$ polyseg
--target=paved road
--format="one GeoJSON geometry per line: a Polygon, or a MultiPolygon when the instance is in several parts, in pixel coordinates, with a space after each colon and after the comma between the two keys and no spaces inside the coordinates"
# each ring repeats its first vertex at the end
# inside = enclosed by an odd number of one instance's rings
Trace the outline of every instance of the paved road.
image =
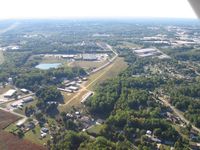
{"type": "MultiPolygon", "coordinates": [[[[74,96],[64,104],[63,105],[65,106],[72,102],[74,100],[79,96],[83,93],[82,92],[86,91],[90,91],[86,88],[90,88],[88,87],[91,86],[93,84],[106,73],[108,72],[106,71],[103,72],[97,77],[89,84],[85,86],[82,86],[81,88],[75,96],[74,96]]],[[[110,64],[112,65],[108,66],[110,68],[115,64],[110,64]]]]}
{"type": "MultiPolygon", "coordinates": [[[[158,97],[158,99],[162,101],[164,104],[166,106],[170,108],[171,108],[172,111],[183,121],[187,124],[191,124],[191,122],[185,118],[181,112],[173,106],[165,99],[162,97],[158,97]]],[[[193,125],[192,126],[193,130],[198,131],[196,132],[200,133],[200,129],[193,125]]]]}
{"type": "MultiPolygon", "coordinates": [[[[94,83],[106,73],[108,72],[106,71],[103,72],[97,77],[89,84],[85,86],[84,86],[79,90],[77,94],[70,99],[64,104],[61,106],[65,106],[67,105],[77,98],[79,96],[83,93],[82,92],[86,91],[90,91],[86,88],[90,88],[88,87],[90,86],[94,83]]],[[[110,45],[106,44],[107,48],[111,50],[115,55],[109,62],[98,68],[91,72],[90,74],[92,74],[104,69],[104,68],[109,67],[109,69],[114,65],[113,63],[116,59],[118,57],[118,53],[115,51],[113,49],[110,45]]],[[[98,45],[101,46],[100,42],[98,45]]]]}
{"type": "MultiPolygon", "coordinates": [[[[105,68],[115,61],[118,56],[118,53],[117,52],[113,50],[112,46],[111,46],[107,44],[106,43],[106,47],[114,53],[116,55],[110,60],[109,61],[109,62],[92,71],[89,73],[91,74],[95,73],[105,68]]],[[[98,46],[104,49],[106,49],[100,44],[102,43],[97,43],[98,46]]]]}
{"type": "Polygon", "coordinates": [[[1,101],[0,104],[4,104],[12,102],[21,100],[27,97],[34,96],[35,94],[36,93],[32,93],[25,95],[18,99],[11,99],[7,101],[1,101]]]}
{"type": "MultiPolygon", "coordinates": [[[[2,110],[17,116],[21,117],[22,119],[19,120],[18,123],[19,121],[23,123],[27,121],[28,117],[24,115],[14,112],[14,111],[7,108],[4,108],[0,107],[0,110],[2,110]]],[[[24,98],[31,96],[34,96],[35,94],[36,93],[32,93],[28,94],[24,96],[23,96],[19,99],[15,100],[17,99],[12,99],[12,100],[1,103],[2,104],[8,103],[21,100],[24,98]]],[[[38,121],[36,119],[32,119],[36,122],[38,121]]]]}
{"type": "Polygon", "coordinates": [[[15,112],[7,109],[8,108],[4,108],[0,107],[0,111],[1,110],[8,112],[12,114],[23,118],[28,118],[26,116],[15,112]]]}

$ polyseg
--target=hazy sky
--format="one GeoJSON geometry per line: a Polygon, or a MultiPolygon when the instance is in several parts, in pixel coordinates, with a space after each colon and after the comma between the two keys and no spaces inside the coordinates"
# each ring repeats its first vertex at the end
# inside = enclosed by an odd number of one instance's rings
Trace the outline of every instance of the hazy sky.
{"type": "Polygon", "coordinates": [[[164,17],[187,18],[196,18],[194,13],[187,0],[0,0],[0,19],[21,18],[53,18],[57,17],[61,18],[78,17],[164,17]]]}

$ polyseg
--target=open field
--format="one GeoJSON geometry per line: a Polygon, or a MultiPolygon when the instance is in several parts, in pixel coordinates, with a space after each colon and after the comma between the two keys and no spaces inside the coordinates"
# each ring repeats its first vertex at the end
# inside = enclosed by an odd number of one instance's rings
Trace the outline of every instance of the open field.
{"type": "Polygon", "coordinates": [[[0,110],[0,130],[1,130],[5,128],[11,124],[11,123],[15,122],[19,119],[21,119],[19,117],[12,114],[4,111],[2,110],[0,110]]]}
{"type": "Polygon", "coordinates": [[[73,106],[77,106],[81,105],[81,101],[83,97],[88,91],[87,89],[83,89],[81,90],[77,93],[72,95],[74,96],[70,98],[72,99],[67,99],[65,100],[65,104],[60,106],[59,107],[60,112],[68,110],[73,106]]]}
{"type": "Polygon", "coordinates": [[[0,95],[3,94],[8,91],[11,87],[12,86],[5,86],[4,88],[0,88],[0,95]]]}
{"type": "Polygon", "coordinates": [[[79,67],[83,68],[87,70],[88,69],[97,68],[103,65],[104,64],[105,64],[109,61],[100,61],[102,62],[94,61],[76,61],[71,63],[70,62],[70,67],[79,67]]]}
{"type": "Polygon", "coordinates": [[[74,95],[76,95],[76,93],[71,93],[61,92],[64,98],[64,103],[67,103],[69,99],[73,98],[74,95]]]}
{"type": "Polygon", "coordinates": [[[4,56],[2,51],[0,49],[0,63],[1,65],[4,61],[4,56]]]}
{"type": "Polygon", "coordinates": [[[97,72],[89,76],[87,83],[76,93],[69,95],[64,95],[65,99],[65,104],[58,107],[60,111],[65,111],[73,106],[79,106],[83,97],[89,90],[93,91],[97,85],[98,85],[104,81],[110,78],[112,78],[118,75],[119,73],[127,68],[127,65],[123,58],[119,58],[119,56],[114,62],[105,68],[100,71],[97,72]]]}
{"type": "Polygon", "coordinates": [[[137,48],[138,46],[139,45],[132,43],[128,42],[124,42],[119,46],[116,47],[121,48],[128,48],[132,49],[133,48],[137,48]]]}
{"type": "Polygon", "coordinates": [[[102,125],[95,125],[91,127],[92,128],[87,129],[87,133],[94,136],[99,135],[102,128],[102,125]]]}
{"type": "Polygon", "coordinates": [[[94,90],[94,86],[96,86],[100,84],[101,83],[106,80],[117,76],[117,75],[128,67],[127,63],[125,62],[123,58],[118,57],[112,64],[100,71],[94,74],[93,74],[90,76],[86,85],[89,90],[94,90]]]}
{"type": "Polygon", "coordinates": [[[0,149],[3,150],[36,150],[43,150],[47,149],[43,147],[32,143],[27,140],[21,139],[19,137],[12,134],[8,132],[7,131],[12,128],[12,129],[16,128],[14,124],[11,123],[13,123],[20,119],[21,118],[10,113],[6,112],[2,110],[0,110],[0,149]],[[3,130],[4,128],[5,130],[5,131],[3,130]],[[7,128],[8,126],[8,130],[7,128]]]}
{"type": "Polygon", "coordinates": [[[41,64],[42,63],[61,63],[66,64],[64,63],[69,63],[67,60],[63,59],[51,58],[53,57],[49,58],[43,57],[42,60],[41,64]]]}
{"type": "Polygon", "coordinates": [[[27,140],[21,139],[14,135],[10,133],[8,133],[4,131],[0,131],[0,149],[3,150],[43,150],[47,149],[43,147],[32,143],[27,140]]]}

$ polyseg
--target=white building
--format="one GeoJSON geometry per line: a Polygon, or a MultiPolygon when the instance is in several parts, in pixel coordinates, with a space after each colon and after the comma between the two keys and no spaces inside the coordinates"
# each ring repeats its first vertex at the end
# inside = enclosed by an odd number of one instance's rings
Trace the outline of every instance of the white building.
{"type": "Polygon", "coordinates": [[[24,98],[22,100],[23,103],[28,103],[34,100],[35,99],[31,96],[24,98]]]}
{"type": "Polygon", "coordinates": [[[79,88],[75,86],[70,86],[68,89],[75,91],[77,91],[79,88]]]}
{"type": "Polygon", "coordinates": [[[29,93],[29,91],[28,90],[23,88],[22,90],[21,88],[21,92],[25,93],[29,93]]]}
{"type": "Polygon", "coordinates": [[[10,89],[10,90],[6,92],[3,96],[6,98],[11,98],[17,91],[13,89],[10,89]]]}

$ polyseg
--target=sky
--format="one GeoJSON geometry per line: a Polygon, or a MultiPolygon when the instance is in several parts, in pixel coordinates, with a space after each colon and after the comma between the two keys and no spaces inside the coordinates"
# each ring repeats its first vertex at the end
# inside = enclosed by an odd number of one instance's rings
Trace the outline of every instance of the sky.
{"type": "Polygon", "coordinates": [[[187,0],[0,0],[0,19],[7,19],[30,18],[84,18],[104,17],[102,18],[109,17],[152,17],[183,18],[196,18],[196,16],[189,4],[187,0]]]}

